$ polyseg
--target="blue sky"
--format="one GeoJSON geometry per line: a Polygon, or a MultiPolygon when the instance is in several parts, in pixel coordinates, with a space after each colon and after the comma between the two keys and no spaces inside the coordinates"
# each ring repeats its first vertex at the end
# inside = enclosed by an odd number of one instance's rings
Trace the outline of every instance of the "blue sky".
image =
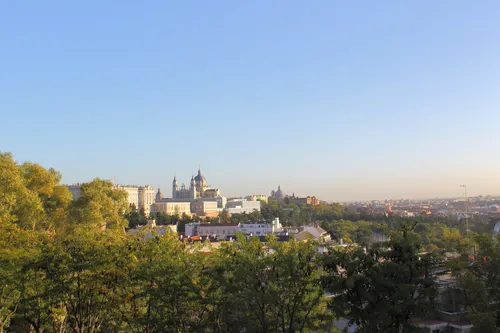
{"type": "Polygon", "coordinates": [[[500,113],[500,1],[470,1],[293,1],[289,0],[223,1],[47,1],[5,1],[0,4],[0,151],[11,151],[18,161],[31,160],[62,171],[66,183],[114,177],[118,183],[150,184],[168,193],[174,172],[185,183],[200,165],[210,184],[229,196],[268,192],[280,184],[286,192],[298,195],[315,195],[328,200],[344,200],[461,195],[459,184],[466,183],[471,194],[500,194],[500,157],[498,153],[500,113]]]}

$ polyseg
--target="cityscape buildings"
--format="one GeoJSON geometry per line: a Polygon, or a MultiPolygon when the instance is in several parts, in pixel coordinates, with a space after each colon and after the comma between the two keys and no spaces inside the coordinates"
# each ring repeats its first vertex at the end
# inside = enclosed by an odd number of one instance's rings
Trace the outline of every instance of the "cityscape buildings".
{"type": "Polygon", "coordinates": [[[191,214],[191,201],[178,201],[166,199],[159,200],[161,201],[156,201],[151,207],[151,211],[157,213],[164,213],[168,215],[174,215],[191,214]]]}
{"type": "Polygon", "coordinates": [[[254,211],[259,211],[261,210],[261,206],[260,201],[251,201],[244,199],[233,199],[228,201],[226,204],[225,210],[231,215],[232,214],[251,213],[254,211]]]}
{"type": "MultiPolygon", "coordinates": [[[[260,211],[260,201],[267,202],[267,196],[263,195],[254,195],[250,196],[246,199],[239,198],[228,201],[226,197],[222,196],[220,189],[210,187],[205,177],[201,172],[199,168],[197,175],[191,177],[189,187],[184,184],[179,185],[176,175],[172,182],[172,198],[164,197],[159,187],[156,193],[153,187],[149,185],[142,186],[114,184],[114,188],[121,190],[127,193],[127,201],[130,207],[134,206],[139,210],[143,210],[147,216],[152,212],[161,212],[169,215],[180,214],[193,215],[207,217],[213,217],[225,210],[230,214],[241,213],[250,213],[254,211],[260,211]]],[[[74,200],[78,199],[81,194],[81,184],[74,184],[72,185],[66,185],[71,193],[74,200]]]]}
{"type": "Polygon", "coordinates": [[[214,189],[210,188],[206,179],[202,174],[200,169],[198,169],[198,173],[196,177],[191,176],[190,184],[188,188],[183,182],[180,187],[175,175],[172,184],[172,199],[188,199],[190,200],[200,198],[213,198],[221,196],[219,189],[214,189]]]}
{"type": "Polygon", "coordinates": [[[249,236],[263,236],[282,232],[283,228],[280,223],[279,218],[275,218],[271,223],[247,223],[243,224],[237,223],[198,223],[200,222],[190,223],[185,225],[185,236],[200,236],[223,237],[234,236],[238,233],[249,236]]]}
{"type": "MultiPolygon", "coordinates": [[[[142,208],[147,216],[151,210],[151,206],[155,201],[155,193],[154,188],[149,185],[142,186],[130,185],[114,185],[114,188],[121,190],[127,193],[127,200],[130,207],[134,206],[137,210],[142,210],[142,208]]],[[[78,184],[66,185],[72,196],[73,201],[77,199],[81,196],[81,183],[76,183],[78,184]]]]}
{"type": "Polygon", "coordinates": [[[245,199],[249,201],[262,201],[267,204],[268,202],[268,196],[264,194],[252,194],[254,195],[247,196],[245,199]]]}
{"type": "Polygon", "coordinates": [[[180,187],[176,175],[172,182],[172,198],[165,198],[159,188],[155,197],[155,201],[152,205],[152,212],[162,212],[170,215],[177,214],[191,214],[199,216],[215,216],[222,211],[225,207],[227,199],[221,195],[221,190],[210,187],[205,177],[201,172],[199,168],[197,175],[191,177],[189,187],[182,183],[180,187]]]}
{"type": "Polygon", "coordinates": [[[304,205],[310,205],[314,206],[319,205],[321,201],[317,198],[314,196],[300,197],[296,197],[294,193],[290,196],[288,195],[282,190],[280,185],[278,185],[277,191],[273,190],[271,192],[271,196],[269,197],[280,202],[291,203],[295,204],[299,206],[304,205]]]}

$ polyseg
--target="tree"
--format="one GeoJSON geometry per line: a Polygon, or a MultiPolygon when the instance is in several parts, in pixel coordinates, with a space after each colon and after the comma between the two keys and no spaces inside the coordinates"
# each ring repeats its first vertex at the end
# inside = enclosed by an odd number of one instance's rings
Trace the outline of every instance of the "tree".
{"type": "Polygon", "coordinates": [[[125,251],[121,240],[108,231],[100,233],[86,232],[80,229],[77,233],[63,235],[45,243],[39,256],[35,258],[24,266],[24,273],[21,287],[22,295],[22,301],[18,311],[19,315],[37,332],[47,329],[62,333],[66,329],[79,333],[106,331],[113,331],[122,324],[116,309],[116,304],[122,303],[124,299],[119,299],[117,291],[119,286],[125,284],[131,261],[131,254],[125,251]]]}
{"type": "Polygon", "coordinates": [[[15,224],[9,224],[0,224],[0,333],[9,327],[11,321],[15,316],[18,310],[22,296],[22,291],[20,283],[23,274],[22,271],[23,265],[38,254],[38,242],[37,235],[31,230],[27,230],[19,227],[15,224]]]}
{"type": "Polygon", "coordinates": [[[0,153],[0,223],[15,223],[19,226],[24,228],[39,229],[46,229],[51,227],[50,223],[51,221],[47,213],[59,207],[63,207],[68,202],[64,200],[64,190],[58,189],[54,195],[54,190],[57,186],[60,179],[60,174],[53,169],[47,170],[37,164],[27,163],[20,165],[14,161],[10,153],[0,153]]]}
{"type": "Polygon", "coordinates": [[[97,178],[91,182],[81,185],[81,194],[79,198],[71,203],[70,208],[70,213],[71,221],[75,227],[82,226],[92,227],[96,230],[107,228],[122,230],[127,224],[124,214],[128,208],[126,197],[126,192],[119,190],[113,188],[113,182],[101,180],[97,178]]]}
{"type": "Polygon", "coordinates": [[[172,223],[172,216],[169,215],[164,212],[151,212],[150,214],[150,218],[156,220],[156,224],[159,225],[167,225],[174,224],[176,223],[172,223]]]}
{"type": "Polygon", "coordinates": [[[335,295],[330,303],[330,307],[338,317],[345,318],[352,324],[358,325],[360,332],[380,332],[397,333],[412,332],[413,328],[410,322],[412,318],[429,314],[434,310],[437,292],[434,280],[434,270],[440,261],[432,255],[418,255],[421,247],[419,238],[411,230],[404,229],[393,234],[389,242],[375,245],[366,252],[361,248],[332,248],[325,265],[329,274],[326,280],[328,290],[335,295]]]}
{"type": "Polygon", "coordinates": [[[248,241],[240,235],[237,242],[218,251],[216,262],[211,271],[212,288],[209,294],[218,296],[211,305],[213,318],[209,321],[213,323],[212,332],[235,332],[244,329],[248,332],[278,332],[285,333],[300,332],[327,331],[324,323],[331,323],[331,319],[326,311],[326,300],[321,283],[322,272],[319,268],[319,256],[313,244],[300,242],[280,243],[271,237],[265,245],[255,238],[248,241]]]}
{"type": "Polygon", "coordinates": [[[130,295],[131,303],[122,303],[121,312],[129,330],[136,332],[201,332],[205,326],[207,308],[203,301],[205,284],[201,279],[201,273],[204,266],[205,256],[197,250],[197,246],[192,244],[188,246],[183,243],[179,242],[176,235],[168,234],[164,237],[157,237],[147,240],[137,241],[134,246],[136,250],[137,266],[130,273],[130,281],[126,294],[130,295]]]}
{"type": "Polygon", "coordinates": [[[474,326],[473,333],[477,332],[496,333],[500,332],[500,236],[493,237],[489,235],[479,235],[474,238],[478,249],[476,260],[469,266],[460,270],[457,274],[460,286],[464,289],[469,311],[469,318],[474,326]]]}
{"type": "Polygon", "coordinates": [[[132,205],[129,212],[125,214],[125,217],[128,221],[128,228],[132,228],[131,229],[135,228],[139,225],[146,225],[147,223],[147,219],[145,215],[144,209],[141,209],[141,211],[137,211],[135,205],[132,205]]]}

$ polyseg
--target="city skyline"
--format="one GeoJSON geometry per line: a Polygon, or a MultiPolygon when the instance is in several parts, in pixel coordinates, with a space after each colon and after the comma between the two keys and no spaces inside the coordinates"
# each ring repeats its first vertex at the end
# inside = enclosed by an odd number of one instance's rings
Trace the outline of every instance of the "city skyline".
{"type": "Polygon", "coordinates": [[[416,3],[392,3],[319,1],[312,3],[296,1],[272,1],[234,2],[222,1],[206,2],[108,2],[88,1],[83,3],[55,1],[27,4],[11,2],[1,3],[0,38],[4,50],[0,54],[0,115],[5,125],[0,133],[0,151],[12,152],[17,161],[29,160],[62,171],[64,183],[85,182],[97,177],[123,183],[148,184],[168,190],[174,173],[185,183],[200,164],[211,185],[221,189],[225,196],[267,193],[279,185],[289,194],[314,195],[328,202],[392,198],[422,198],[460,196],[459,184],[467,184],[471,195],[500,193],[500,156],[496,154],[500,119],[500,63],[500,3],[496,1],[420,1],[416,3]]]}
{"type": "MultiPolygon", "coordinates": [[[[206,173],[200,166],[199,168],[203,176],[207,178],[208,186],[212,186],[221,190],[222,195],[229,197],[243,197],[254,194],[264,194],[269,196],[272,190],[276,190],[279,185],[286,195],[293,195],[301,197],[310,196],[315,196],[324,201],[331,202],[356,202],[376,200],[398,200],[403,199],[420,200],[454,198],[459,198],[464,196],[464,191],[460,184],[454,184],[440,195],[435,196],[431,195],[426,195],[424,191],[420,196],[413,196],[402,192],[398,195],[382,197],[374,190],[374,197],[363,197],[354,193],[351,198],[345,195],[346,191],[336,190],[334,189],[330,192],[325,192],[323,196],[321,191],[314,187],[298,189],[289,188],[287,183],[276,183],[274,186],[271,182],[268,187],[254,187],[250,186],[245,188],[240,192],[235,191],[229,186],[229,191],[223,186],[217,185],[220,183],[225,184],[224,179],[214,181],[213,183],[211,175],[206,173]]],[[[188,189],[191,177],[198,173],[187,173],[190,177],[184,177],[184,173],[172,173],[172,179],[163,180],[157,184],[138,179],[142,177],[136,177],[137,181],[123,181],[115,176],[105,177],[97,176],[86,179],[81,179],[67,182],[68,178],[64,176],[64,172],[55,166],[50,166],[42,165],[46,168],[53,167],[62,173],[63,177],[61,183],[69,185],[73,184],[89,182],[95,178],[110,180],[119,185],[128,185],[141,186],[150,185],[157,191],[159,187],[165,197],[172,197],[172,180],[175,176],[180,186],[184,183],[188,189]]],[[[468,197],[475,197],[481,195],[485,196],[489,195],[494,196],[500,196],[500,192],[482,192],[476,188],[467,184],[468,197]]],[[[366,192],[366,187],[361,189],[366,192]]],[[[240,184],[235,188],[241,188],[240,184]]],[[[38,163],[35,160],[30,162],[38,163]]]]}

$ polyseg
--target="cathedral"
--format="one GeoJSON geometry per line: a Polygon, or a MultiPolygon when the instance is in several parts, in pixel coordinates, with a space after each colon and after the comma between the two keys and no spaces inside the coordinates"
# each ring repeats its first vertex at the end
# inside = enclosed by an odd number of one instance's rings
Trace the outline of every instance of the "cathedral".
{"type": "Polygon", "coordinates": [[[208,184],[205,177],[201,174],[201,170],[199,168],[197,176],[193,177],[192,175],[189,187],[188,187],[183,183],[180,188],[177,180],[175,176],[174,177],[172,185],[172,199],[188,199],[209,198],[213,198],[220,197],[220,189],[212,189],[208,184]]]}

